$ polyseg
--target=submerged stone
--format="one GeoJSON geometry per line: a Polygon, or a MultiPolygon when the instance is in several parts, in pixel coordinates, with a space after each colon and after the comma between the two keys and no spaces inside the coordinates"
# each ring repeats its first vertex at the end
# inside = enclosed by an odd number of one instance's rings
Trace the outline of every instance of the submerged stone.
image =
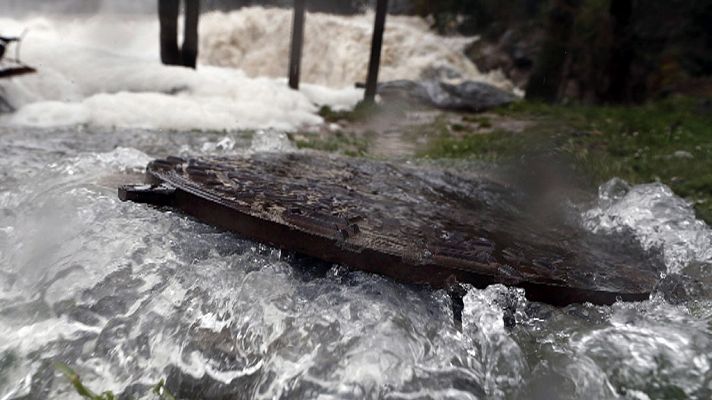
{"type": "Polygon", "coordinates": [[[528,299],[559,305],[580,302],[607,304],[620,300],[646,300],[656,281],[655,262],[631,242],[589,232],[579,222],[564,218],[551,218],[552,212],[541,212],[525,194],[507,185],[482,176],[432,168],[420,168],[375,161],[304,153],[259,153],[243,157],[186,159],[171,157],[151,162],[147,168],[148,185],[120,187],[120,199],[173,207],[207,223],[277,247],[411,283],[447,287],[453,282],[470,283],[480,288],[496,282],[524,288],[528,299]]]}

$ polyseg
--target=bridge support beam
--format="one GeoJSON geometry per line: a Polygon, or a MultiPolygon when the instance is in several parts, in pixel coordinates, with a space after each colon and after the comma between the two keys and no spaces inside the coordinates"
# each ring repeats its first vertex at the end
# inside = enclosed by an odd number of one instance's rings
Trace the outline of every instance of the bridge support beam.
{"type": "Polygon", "coordinates": [[[376,13],[370,55],[364,100],[367,102],[374,102],[377,90],[378,76],[380,64],[381,53],[385,23],[388,6],[388,0],[377,0],[376,13]]]}
{"type": "Polygon", "coordinates": [[[294,10],[289,64],[289,87],[296,90],[299,89],[300,71],[303,43],[304,30],[305,8],[305,0],[295,0],[294,6],[294,10]]]}
{"type": "Polygon", "coordinates": [[[178,45],[178,19],[180,12],[180,0],[158,0],[158,8],[160,28],[160,50],[162,63],[168,65],[177,65],[195,68],[197,63],[198,45],[198,25],[200,10],[200,0],[185,0],[184,41],[180,49],[178,45]]]}

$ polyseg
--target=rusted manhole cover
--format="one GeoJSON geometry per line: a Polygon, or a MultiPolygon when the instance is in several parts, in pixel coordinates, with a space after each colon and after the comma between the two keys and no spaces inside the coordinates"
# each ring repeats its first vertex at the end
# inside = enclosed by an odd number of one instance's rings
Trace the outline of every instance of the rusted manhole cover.
{"type": "Polygon", "coordinates": [[[154,161],[147,166],[148,185],[119,188],[120,199],[174,207],[202,221],[281,248],[409,282],[442,286],[454,279],[480,287],[499,282],[525,288],[528,298],[558,305],[587,301],[603,305],[620,300],[645,300],[657,280],[649,261],[638,249],[586,232],[575,223],[543,222],[527,212],[527,198],[502,184],[477,176],[466,177],[443,170],[422,169],[360,159],[297,153],[293,154],[260,154],[247,157],[198,159],[169,158],[154,161]]]}

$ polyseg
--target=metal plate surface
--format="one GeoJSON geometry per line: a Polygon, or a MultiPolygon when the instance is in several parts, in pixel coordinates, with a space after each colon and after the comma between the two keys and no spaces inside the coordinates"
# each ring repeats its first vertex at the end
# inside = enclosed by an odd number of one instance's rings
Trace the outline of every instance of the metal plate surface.
{"type": "Polygon", "coordinates": [[[586,301],[598,304],[609,304],[619,300],[645,300],[657,281],[651,259],[638,249],[615,238],[591,234],[565,218],[542,217],[541,209],[532,206],[531,199],[509,186],[481,176],[435,168],[420,168],[375,161],[309,153],[288,153],[226,158],[185,159],[171,157],[150,162],[146,173],[151,186],[121,187],[119,192],[121,199],[174,207],[202,221],[281,248],[408,282],[443,287],[456,281],[482,287],[496,282],[525,288],[528,299],[559,305],[586,301]]]}

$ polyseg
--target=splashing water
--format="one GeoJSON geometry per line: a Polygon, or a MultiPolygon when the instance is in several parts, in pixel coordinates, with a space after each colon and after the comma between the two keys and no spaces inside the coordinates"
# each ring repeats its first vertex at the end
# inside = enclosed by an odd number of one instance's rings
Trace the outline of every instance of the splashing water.
{"type": "Polygon", "coordinates": [[[294,150],[296,148],[284,132],[282,132],[271,130],[257,130],[254,135],[249,150],[251,152],[286,152],[294,150]]]}
{"type": "Polygon", "coordinates": [[[196,70],[161,65],[157,58],[159,53],[156,45],[158,34],[157,18],[128,16],[119,24],[114,16],[99,16],[58,19],[31,18],[24,21],[0,18],[1,34],[18,34],[27,28],[30,32],[22,45],[22,61],[39,68],[38,73],[0,82],[0,96],[18,111],[0,118],[6,124],[34,127],[74,126],[179,130],[215,130],[230,131],[273,128],[286,131],[321,123],[322,119],[317,114],[320,105],[329,105],[336,109],[348,109],[362,98],[362,90],[351,87],[338,89],[306,84],[300,92],[289,89],[284,78],[249,77],[241,70],[202,65],[196,70]]]}
{"type": "MultiPolygon", "coordinates": [[[[447,293],[400,284],[387,279],[288,254],[209,227],[171,210],[118,201],[115,188],[122,183],[135,183],[148,160],[169,155],[232,155],[266,151],[296,151],[283,131],[321,121],[316,112],[319,103],[348,108],[362,93],[307,84],[300,92],[286,90],[283,80],[253,77],[262,74],[281,76],[286,67],[259,61],[286,54],[285,11],[251,8],[238,13],[206,15],[202,26],[203,62],[244,67],[245,72],[207,66],[194,71],[157,65],[155,42],[157,21],[132,16],[119,26],[103,16],[75,20],[0,20],[5,34],[32,28],[22,58],[42,67],[40,74],[2,83],[1,89],[19,111],[0,120],[0,309],[0,398],[79,398],[51,366],[58,360],[75,368],[89,388],[114,391],[130,398],[150,398],[148,389],[163,377],[181,398],[311,398],[470,399],[493,398],[550,399],[589,398],[655,399],[712,397],[712,296],[704,289],[672,305],[658,292],[645,302],[600,307],[584,304],[559,309],[525,300],[522,290],[496,285],[482,290],[469,287],[464,302],[462,329],[456,327],[447,293]],[[246,39],[264,36],[272,48],[246,39]]],[[[712,233],[684,201],[660,184],[631,186],[617,179],[601,187],[598,203],[582,214],[583,224],[597,235],[619,235],[661,255],[670,274],[686,272],[689,264],[701,265],[695,278],[709,283],[712,233]]],[[[307,17],[305,80],[339,87],[363,79],[364,65],[345,63],[366,51],[371,15],[340,18],[310,13],[307,17]],[[321,45],[329,55],[327,62],[313,54],[321,45]]],[[[394,17],[388,21],[383,75],[386,79],[416,77],[438,70],[488,80],[450,50],[470,39],[445,40],[428,33],[421,21],[394,17]]]]}
{"type": "MultiPolygon", "coordinates": [[[[1,128],[0,194],[0,398],[77,398],[67,382],[54,372],[52,363],[59,360],[76,368],[87,386],[145,399],[151,385],[166,377],[170,389],[184,398],[521,398],[525,399],[608,398],[710,398],[712,374],[712,302],[705,296],[672,306],[657,295],[645,302],[604,307],[577,304],[560,309],[526,301],[521,290],[497,285],[481,290],[470,287],[464,301],[462,331],[455,328],[448,295],[282,252],[214,229],[175,212],[117,201],[115,187],[121,182],[140,180],[136,174],[150,158],[172,154],[241,154],[257,151],[296,151],[285,146],[283,134],[271,131],[249,134],[176,133],[165,135],[130,129],[121,134],[92,130],[60,129],[53,131],[1,128]]],[[[661,185],[632,186],[613,197],[610,185],[602,187],[600,204],[584,215],[591,230],[611,228],[609,217],[626,223],[624,233],[645,243],[653,236],[647,228],[656,219],[664,234],[655,238],[656,245],[680,250],[692,226],[700,228],[699,239],[686,242],[691,255],[704,258],[706,227],[692,219],[688,206],[661,185]],[[638,217],[644,208],[654,213],[638,217]]],[[[681,263],[683,259],[665,256],[668,262],[681,263]]]]}
{"type": "Polygon", "coordinates": [[[632,231],[639,242],[648,250],[657,249],[663,253],[668,272],[676,273],[693,261],[712,264],[712,230],[703,222],[696,218],[693,208],[684,200],[674,195],[670,188],[660,183],[645,184],[632,187],[625,182],[616,178],[601,186],[599,192],[600,204],[584,214],[585,225],[595,232],[613,232],[632,231]]]}
{"type": "MultiPolygon", "coordinates": [[[[21,46],[23,61],[38,68],[38,73],[0,82],[0,95],[18,111],[1,119],[14,125],[36,127],[75,126],[180,130],[212,130],[277,129],[287,131],[323,122],[317,113],[320,106],[326,105],[338,110],[351,108],[362,98],[363,90],[354,88],[354,83],[365,79],[373,17],[369,14],[343,17],[309,13],[307,19],[301,91],[290,90],[286,85],[287,51],[290,34],[290,10],[251,7],[228,13],[206,13],[201,18],[200,67],[196,70],[161,65],[158,59],[158,18],[142,14],[117,15],[105,14],[47,18],[35,17],[19,20],[0,18],[1,35],[18,35],[26,29],[30,32],[21,46]]],[[[461,50],[472,38],[445,38],[432,33],[421,19],[395,16],[389,19],[384,43],[381,79],[416,79],[433,74],[488,82],[508,90],[515,89],[501,74],[481,74],[461,50]]]]}
{"type": "MultiPolygon", "coordinates": [[[[207,64],[240,68],[251,76],[284,77],[288,60],[292,11],[288,9],[267,9],[260,7],[250,7],[228,13],[207,13],[201,21],[201,57],[207,64]]],[[[443,37],[432,32],[425,21],[418,17],[395,16],[389,16],[384,34],[380,75],[380,80],[437,78],[444,79],[468,79],[487,82],[507,90],[514,90],[513,84],[500,72],[482,74],[463,52],[464,47],[478,39],[474,37],[443,37]]],[[[303,81],[336,87],[342,87],[365,81],[374,19],[373,12],[346,17],[319,13],[308,13],[305,20],[303,59],[301,68],[303,81]]]]}

